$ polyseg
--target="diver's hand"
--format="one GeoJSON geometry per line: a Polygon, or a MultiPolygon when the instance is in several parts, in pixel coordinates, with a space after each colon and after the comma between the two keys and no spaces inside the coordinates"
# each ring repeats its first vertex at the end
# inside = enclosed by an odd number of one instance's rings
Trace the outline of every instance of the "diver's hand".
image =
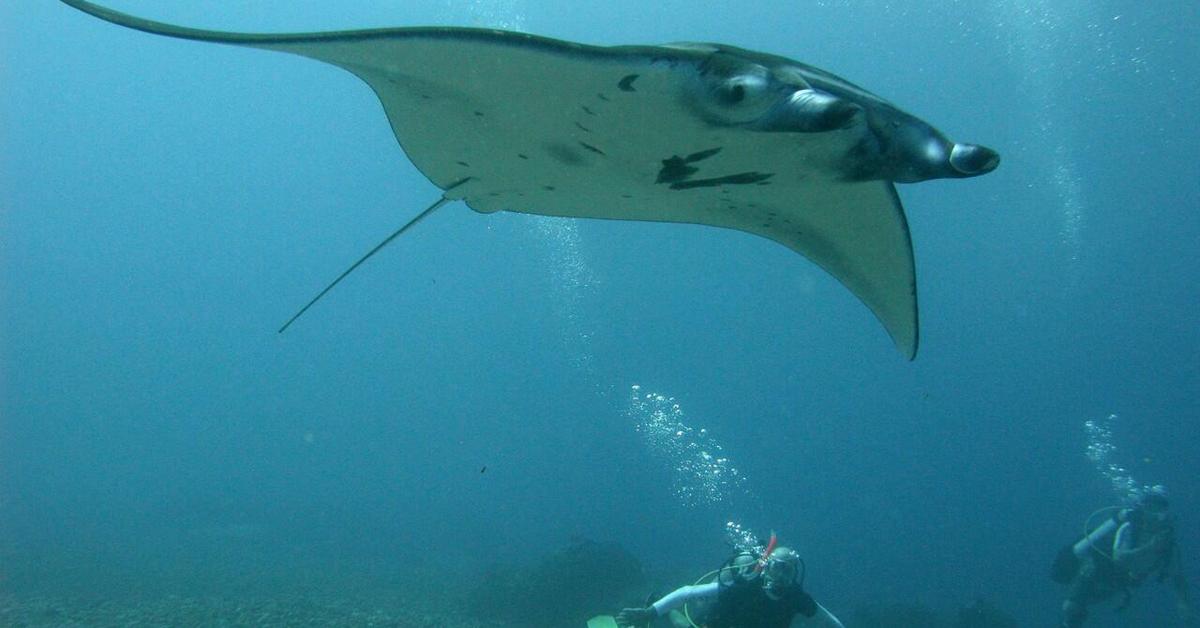
{"type": "Polygon", "coordinates": [[[644,626],[653,619],[657,617],[657,613],[653,607],[647,607],[643,608],[626,608],[620,611],[616,617],[617,625],[623,627],[640,627],[644,626]]]}

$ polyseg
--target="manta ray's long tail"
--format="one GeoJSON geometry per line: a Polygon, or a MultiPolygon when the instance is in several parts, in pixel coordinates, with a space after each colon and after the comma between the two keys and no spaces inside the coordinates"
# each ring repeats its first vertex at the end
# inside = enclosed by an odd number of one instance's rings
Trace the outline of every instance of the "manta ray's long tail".
{"type": "MultiPolygon", "coordinates": [[[[282,333],[295,321],[346,277],[371,257],[409,229],[431,214],[447,202],[454,200],[443,195],[435,202],[395,231],[369,251],[342,273],[306,304],[283,325],[279,329],[277,333],[282,333]]],[[[458,182],[449,188],[457,187],[458,182]]]]}

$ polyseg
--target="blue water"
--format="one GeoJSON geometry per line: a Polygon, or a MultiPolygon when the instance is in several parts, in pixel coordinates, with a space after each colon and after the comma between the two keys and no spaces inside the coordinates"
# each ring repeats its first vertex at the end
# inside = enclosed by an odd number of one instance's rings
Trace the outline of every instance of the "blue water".
{"type": "MultiPolygon", "coordinates": [[[[1055,551],[1081,529],[1088,512],[1119,499],[1086,455],[1085,421],[1116,413],[1114,458],[1140,481],[1169,487],[1186,557],[1199,548],[1200,352],[1200,6],[1193,2],[764,2],[552,3],[535,0],[198,3],[122,0],[113,7],[151,18],[206,28],[275,32],[425,24],[501,26],[596,44],[718,41],[796,58],[846,76],[962,140],[996,147],[1005,161],[987,177],[901,186],[917,260],[922,346],[915,362],[904,361],[866,308],[816,266],[773,242],[740,233],[693,226],[558,220],[445,207],[359,270],[282,336],[276,328],[345,266],[439,195],[400,152],[371,90],[345,71],[289,55],[164,39],[111,26],[54,2],[0,4],[0,562],[0,586],[22,593],[113,584],[73,575],[81,564],[137,582],[164,566],[234,553],[246,565],[367,571],[522,560],[582,537],[619,542],[647,565],[702,573],[726,558],[725,522],[778,532],[806,558],[812,594],[843,619],[868,603],[917,602],[948,612],[983,597],[1030,627],[1054,622],[1061,592],[1045,575],[1055,551]],[[628,401],[632,385],[670,397],[743,476],[743,484],[695,506],[678,498],[678,457],[639,432],[628,401]]],[[[1144,587],[1123,616],[1097,610],[1092,626],[1169,626],[1172,598],[1158,585],[1144,587]]]]}

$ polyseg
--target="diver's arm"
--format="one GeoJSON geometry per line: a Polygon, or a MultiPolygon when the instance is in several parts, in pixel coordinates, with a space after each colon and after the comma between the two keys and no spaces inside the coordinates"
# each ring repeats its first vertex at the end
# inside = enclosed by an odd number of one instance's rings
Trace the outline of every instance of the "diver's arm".
{"type": "Polygon", "coordinates": [[[718,593],[718,583],[714,582],[709,584],[683,586],[645,608],[624,608],[616,615],[616,623],[620,626],[641,626],[657,617],[662,617],[674,609],[692,600],[712,597],[716,597],[718,593]]]}
{"type": "MultiPolygon", "coordinates": [[[[1155,554],[1164,551],[1164,546],[1174,545],[1173,538],[1173,531],[1169,529],[1165,531],[1161,530],[1151,533],[1149,539],[1144,541],[1141,545],[1135,545],[1133,524],[1126,522],[1121,525],[1114,536],[1111,553],[1112,558],[1117,564],[1128,565],[1142,555],[1155,554]]],[[[1170,560],[1177,563],[1177,556],[1173,555],[1170,560]]]]}
{"type": "Polygon", "coordinates": [[[807,628],[844,628],[843,624],[833,614],[818,603],[814,615],[810,617],[797,616],[791,626],[807,628]]]}
{"type": "Polygon", "coordinates": [[[1132,536],[1133,532],[1131,523],[1124,521],[1118,528],[1114,535],[1110,554],[1114,561],[1120,563],[1125,560],[1136,552],[1136,548],[1133,547],[1132,536]]]}
{"type": "Polygon", "coordinates": [[[705,584],[684,586],[679,588],[650,605],[660,617],[690,601],[698,599],[717,597],[719,586],[717,581],[705,584]]]}
{"type": "Polygon", "coordinates": [[[1112,559],[1117,563],[1123,565],[1128,564],[1138,556],[1151,552],[1161,551],[1163,537],[1161,533],[1153,535],[1151,539],[1139,546],[1134,543],[1134,535],[1133,524],[1125,522],[1118,528],[1113,540],[1111,554],[1112,559]]]}

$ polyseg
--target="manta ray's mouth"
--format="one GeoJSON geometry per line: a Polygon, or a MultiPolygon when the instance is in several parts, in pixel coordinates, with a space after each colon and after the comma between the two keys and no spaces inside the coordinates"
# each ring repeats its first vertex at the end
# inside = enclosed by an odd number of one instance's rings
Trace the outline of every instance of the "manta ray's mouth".
{"type": "Polygon", "coordinates": [[[949,162],[956,172],[965,177],[981,175],[992,171],[999,165],[1000,157],[996,151],[980,145],[956,143],[951,151],[949,162]]]}

